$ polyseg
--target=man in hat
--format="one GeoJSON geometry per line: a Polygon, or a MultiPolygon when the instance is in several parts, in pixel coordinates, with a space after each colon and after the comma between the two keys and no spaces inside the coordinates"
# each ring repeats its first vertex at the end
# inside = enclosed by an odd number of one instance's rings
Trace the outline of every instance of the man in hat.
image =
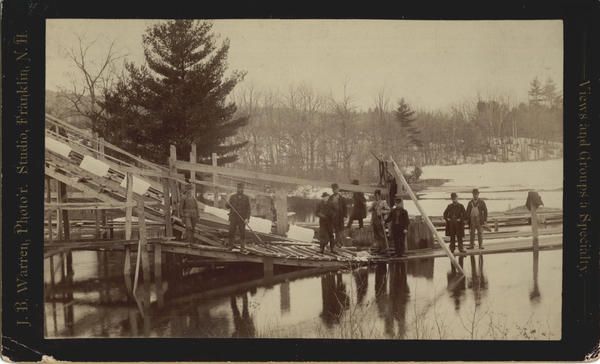
{"type": "Polygon", "coordinates": [[[371,213],[371,225],[373,229],[374,238],[377,244],[378,248],[380,252],[384,252],[388,248],[386,240],[385,233],[384,224],[385,216],[390,210],[386,200],[382,198],[381,194],[381,190],[378,189],[374,191],[375,200],[371,206],[368,208],[371,213]]]}
{"type": "Polygon", "coordinates": [[[333,193],[328,200],[332,210],[332,225],[336,243],[341,246],[342,242],[342,234],[344,227],[344,220],[347,214],[347,206],[345,201],[343,197],[339,192],[339,187],[337,183],[331,185],[333,193]]]}
{"type": "Polygon", "coordinates": [[[328,243],[330,244],[330,251],[333,252],[335,242],[334,238],[331,217],[332,219],[332,212],[330,204],[328,202],[329,195],[327,192],[323,192],[321,199],[317,205],[315,215],[319,217],[319,237],[321,253],[323,253],[325,248],[328,243]]]}
{"type": "Polygon", "coordinates": [[[249,222],[250,214],[250,204],[249,197],[244,194],[244,187],[243,183],[237,183],[237,193],[231,196],[228,203],[229,215],[229,247],[233,246],[235,238],[236,231],[239,230],[240,238],[241,242],[240,243],[242,249],[245,249],[245,225],[249,222]]]}
{"type": "Polygon", "coordinates": [[[451,196],[452,203],[448,205],[443,214],[445,222],[445,235],[450,237],[450,249],[452,253],[455,249],[456,240],[458,240],[458,248],[460,252],[465,252],[463,247],[464,227],[464,222],[467,215],[464,206],[458,202],[456,193],[452,191],[451,196]]]}
{"type": "MultiPolygon", "coordinates": [[[[353,203],[352,210],[347,226],[348,230],[350,228],[354,220],[358,220],[359,228],[362,229],[363,227],[363,220],[366,216],[366,200],[363,192],[353,192],[353,203]]],[[[352,184],[357,185],[360,183],[356,179],[352,181],[352,184]]]]}
{"type": "Polygon", "coordinates": [[[468,249],[474,249],[474,244],[475,232],[477,232],[478,241],[479,249],[483,249],[483,227],[487,219],[487,208],[485,202],[479,198],[479,192],[477,188],[472,190],[473,199],[469,201],[466,212],[466,218],[468,219],[470,232],[470,244],[468,249]]]}
{"type": "Polygon", "coordinates": [[[396,256],[401,257],[405,257],[404,250],[405,245],[404,242],[410,222],[407,211],[403,207],[402,197],[396,195],[394,201],[394,205],[385,221],[386,223],[390,223],[390,229],[395,248],[396,256]]]}
{"type": "Polygon", "coordinates": [[[194,235],[195,227],[198,217],[198,204],[193,194],[193,190],[191,185],[186,188],[185,195],[181,203],[181,210],[180,214],[182,217],[185,225],[186,231],[186,238],[190,244],[192,244],[194,235]]]}

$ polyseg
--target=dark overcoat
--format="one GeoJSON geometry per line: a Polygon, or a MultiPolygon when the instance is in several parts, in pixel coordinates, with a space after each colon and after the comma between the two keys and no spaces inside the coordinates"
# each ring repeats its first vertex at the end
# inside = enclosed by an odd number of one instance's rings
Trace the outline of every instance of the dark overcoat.
{"type": "Polygon", "coordinates": [[[230,210],[229,215],[229,221],[232,222],[242,222],[242,221],[250,218],[251,211],[249,198],[247,195],[236,193],[231,196],[229,200],[228,209],[230,210]]]}
{"type": "Polygon", "coordinates": [[[446,223],[445,228],[445,235],[450,236],[455,235],[459,237],[464,237],[464,223],[467,217],[465,208],[462,204],[458,203],[452,203],[447,206],[444,212],[443,216],[446,223]]]}
{"type": "Polygon", "coordinates": [[[367,212],[366,203],[366,199],[363,192],[354,192],[353,197],[353,206],[352,208],[351,219],[362,219],[366,218],[367,212]]]}
{"type": "Polygon", "coordinates": [[[328,200],[328,204],[330,205],[332,213],[332,222],[333,226],[339,228],[343,227],[345,217],[347,216],[347,206],[344,197],[340,194],[338,194],[337,204],[334,200],[335,195],[331,195],[328,200]]]}

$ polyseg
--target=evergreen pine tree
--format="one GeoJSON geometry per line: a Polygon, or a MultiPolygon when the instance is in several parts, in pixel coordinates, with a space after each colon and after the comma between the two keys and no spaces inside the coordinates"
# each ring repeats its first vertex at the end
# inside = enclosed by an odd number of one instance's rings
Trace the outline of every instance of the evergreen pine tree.
{"type": "Polygon", "coordinates": [[[395,112],[396,119],[399,123],[404,136],[405,136],[408,145],[414,145],[418,147],[422,147],[422,142],[419,137],[420,131],[414,124],[415,119],[414,116],[415,113],[406,102],[404,98],[401,98],[398,102],[398,106],[395,112]]]}
{"type": "Polygon", "coordinates": [[[544,100],[544,94],[543,96],[544,91],[538,78],[536,77],[531,81],[530,85],[530,89],[528,93],[529,97],[529,103],[532,105],[540,105],[544,100]]]}
{"type": "Polygon", "coordinates": [[[230,76],[225,77],[229,44],[228,40],[217,46],[211,23],[192,20],[177,20],[163,22],[149,27],[143,36],[143,42],[146,65],[138,66],[131,63],[126,64],[126,72],[113,91],[108,92],[105,101],[107,116],[94,128],[107,140],[120,145],[131,152],[158,163],[165,163],[169,154],[169,146],[173,143],[184,160],[189,154],[191,143],[196,143],[198,158],[207,157],[216,152],[219,156],[219,164],[230,163],[237,159],[236,151],[246,145],[246,141],[226,145],[227,138],[236,134],[237,129],[247,124],[247,117],[234,118],[237,106],[226,98],[245,74],[234,70],[230,76]]]}

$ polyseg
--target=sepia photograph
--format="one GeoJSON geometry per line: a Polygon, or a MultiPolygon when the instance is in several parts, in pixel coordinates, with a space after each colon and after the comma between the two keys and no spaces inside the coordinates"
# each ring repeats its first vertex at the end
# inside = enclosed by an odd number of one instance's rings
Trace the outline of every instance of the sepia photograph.
{"type": "Polygon", "coordinates": [[[145,19],[45,19],[45,84],[43,334],[46,339],[98,338],[198,338],[557,341],[563,338],[563,20],[145,19]]]}

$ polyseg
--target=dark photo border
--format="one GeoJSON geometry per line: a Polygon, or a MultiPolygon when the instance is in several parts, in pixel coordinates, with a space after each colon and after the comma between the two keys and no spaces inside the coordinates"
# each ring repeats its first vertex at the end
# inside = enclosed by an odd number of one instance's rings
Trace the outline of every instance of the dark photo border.
{"type": "Polygon", "coordinates": [[[81,361],[454,361],[580,361],[598,357],[599,318],[598,311],[598,225],[593,223],[598,208],[592,204],[593,184],[592,167],[581,163],[582,154],[594,156],[593,135],[599,118],[600,72],[599,37],[600,1],[564,1],[560,2],[514,1],[490,2],[414,2],[392,6],[370,3],[352,5],[348,2],[336,4],[294,2],[284,5],[217,2],[210,7],[204,2],[76,1],[7,0],[2,5],[2,345],[2,355],[13,361],[40,361],[44,354],[58,360],[81,361]],[[564,28],[564,195],[562,337],[561,341],[459,341],[272,339],[194,339],[166,338],[72,339],[46,340],[43,336],[43,244],[45,21],[49,18],[349,18],[374,19],[562,19],[564,28]],[[28,94],[23,105],[22,93],[28,94]]]}

